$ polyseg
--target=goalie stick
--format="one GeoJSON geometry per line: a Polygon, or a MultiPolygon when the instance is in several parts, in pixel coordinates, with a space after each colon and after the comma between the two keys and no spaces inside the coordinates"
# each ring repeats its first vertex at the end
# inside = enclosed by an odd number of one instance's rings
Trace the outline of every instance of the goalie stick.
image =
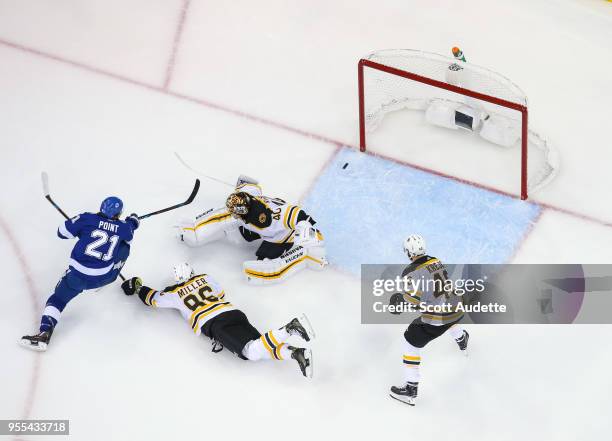
{"type": "Polygon", "coordinates": [[[234,188],[235,186],[227,182],[222,180],[205,174],[193,168],[185,162],[177,152],[174,152],[175,155],[179,162],[185,167],[196,174],[200,176],[204,177],[208,179],[231,187],[234,188]]]}

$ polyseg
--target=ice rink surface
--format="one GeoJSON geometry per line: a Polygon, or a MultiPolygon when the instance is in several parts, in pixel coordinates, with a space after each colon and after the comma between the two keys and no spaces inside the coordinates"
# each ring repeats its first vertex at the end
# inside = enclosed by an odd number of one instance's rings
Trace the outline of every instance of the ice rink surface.
{"type": "Polygon", "coordinates": [[[0,302],[0,418],[70,418],[72,439],[97,440],[222,438],[303,439],[334,436],[389,439],[399,437],[464,440],[567,439],[605,438],[611,426],[603,417],[612,411],[609,343],[612,331],[608,326],[472,326],[471,357],[463,358],[445,335],[424,350],[419,403],[414,409],[388,399],[387,388],[401,379],[402,328],[388,325],[366,326],[359,324],[359,279],[353,274],[358,262],[402,259],[400,238],[421,228],[431,245],[429,251],[443,259],[529,263],[610,263],[612,213],[608,106],[612,99],[612,3],[601,0],[499,1],[319,1],[215,2],[199,0],[58,1],[0,0],[0,186],[0,251],[4,289],[0,302]],[[241,172],[259,178],[267,195],[302,203],[322,225],[329,242],[330,268],[322,273],[304,271],[281,285],[259,288],[246,285],[239,270],[254,250],[221,242],[193,251],[177,245],[169,228],[180,218],[222,205],[229,188],[206,180],[192,207],[143,221],[125,272],[159,288],[169,282],[171,265],[186,259],[224,284],[228,295],[262,332],[282,325],[299,312],[307,312],[316,330],[314,380],[303,380],[293,362],[248,364],[226,352],[211,354],[208,340],[195,337],[176,313],[146,309],[137,299],[124,297],[117,284],[78,297],[67,307],[47,354],[24,352],[15,341],[36,328],[43,305],[65,268],[72,242],[55,239],[60,217],[41,196],[40,171],[47,170],[55,198],[67,212],[94,211],[104,197],[114,193],[124,198],[127,212],[143,213],[185,198],[196,176],[174,159],[175,150],[196,168],[230,182],[241,172]],[[470,60],[505,74],[529,95],[531,125],[553,142],[562,156],[558,178],[526,203],[412,168],[406,163],[505,191],[518,192],[518,151],[500,151],[425,125],[411,111],[392,114],[368,140],[372,155],[357,154],[357,59],[376,49],[406,47],[448,54],[451,46],[460,45],[470,60]]]}

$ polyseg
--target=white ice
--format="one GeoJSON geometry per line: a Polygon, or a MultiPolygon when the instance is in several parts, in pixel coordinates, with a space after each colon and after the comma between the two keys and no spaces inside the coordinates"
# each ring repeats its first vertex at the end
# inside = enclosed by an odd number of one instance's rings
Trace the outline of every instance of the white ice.
{"type": "MultiPolygon", "coordinates": [[[[350,437],[479,440],[606,438],[610,426],[602,416],[612,411],[609,341],[612,332],[608,326],[472,326],[472,355],[464,359],[445,336],[425,349],[419,404],[413,409],[388,399],[387,388],[401,379],[402,328],[390,325],[366,326],[359,324],[359,280],[332,268],[323,273],[301,273],[285,284],[261,289],[247,286],[240,277],[241,264],[253,251],[221,242],[196,251],[177,246],[169,228],[179,217],[222,204],[228,188],[206,181],[193,207],[142,222],[126,271],[157,287],[167,283],[171,264],[185,259],[219,279],[261,332],[281,325],[298,312],[307,312],[320,338],[314,342],[315,379],[305,381],[291,362],[248,364],[226,353],[212,355],[208,341],[194,337],[176,313],[146,309],[137,299],[124,297],[117,284],[80,296],[69,305],[45,355],[19,349],[17,339],[36,328],[43,305],[65,267],[72,243],[54,238],[60,217],[41,196],[40,171],[47,170],[55,198],[70,213],[95,209],[103,197],[116,193],[124,198],[127,211],[142,213],[185,197],[195,177],[172,157],[174,150],[209,174],[231,181],[241,172],[260,178],[268,195],[300,201],[339,143],[357,145],[357,60],[363,55],[381,48],[407,47],[445,53],[458,44],[468,57],[513,79],[529,95],[531,123],[561,151],[562,169],[555,181],[534,198],[538,201],[603,221],[595,222],[547,208],[515,256],[514,262],[609,263],[612,244],[610,189],[609,103],[612,99],[612,4],[603,0],[499,1],[269,1],[265,2],[57,0],[53,2],[0,0],[0,238],[3,290],[0,300],[0,418],[70,418],[72,439],[97,440],[222,438],[283,439],[350,437]],[[183,5],[189,4],[173,70],[167,70],[183,5]]],[[[437,156],[415,148],[427,141],[427,129],[410,130],[410,115],[397,114],[374,136],[373,150],[429,168],[437,156]]],[[[452,150],[438,170],[487,185],[511,185],[515,169],[490,152],[470,151],[474,161],[457,162],[452,150]]],[[[455,133],[440,139],[453,146],[455,133]]]]}

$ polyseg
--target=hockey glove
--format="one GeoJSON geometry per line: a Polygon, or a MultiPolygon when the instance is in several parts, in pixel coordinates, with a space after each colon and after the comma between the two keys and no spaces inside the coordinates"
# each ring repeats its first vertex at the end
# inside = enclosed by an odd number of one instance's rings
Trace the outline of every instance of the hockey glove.
{"type": "Polygon", "coordinates": [[[137,277],[132,277],[132,278],[125,280],[121,285],[121,287],[125,294],[129,296],[134,295],[139,289],[142,285],[142,281],[141,278],[137,277]]]}
{"type": "Polygon", "coordinates": [[[139,227],[140,223],[140,219],[139,219],[137,214],[133,213],[126,218],[126,222],[130,223],[132,226],[133,230],[135,230],[139,227]]]}
{"type": "MultiPolygon", "coordinates": [[[[400,305],[402,305],[405,301],[402,293],[396,293],[391,296],[389,304],[390,306],[394,306],[396,308],[400,305]]],[[[392,314],[398,315],[401,314],[401,311],[393,310],[395,311],[388,311],[392,314]]]]}

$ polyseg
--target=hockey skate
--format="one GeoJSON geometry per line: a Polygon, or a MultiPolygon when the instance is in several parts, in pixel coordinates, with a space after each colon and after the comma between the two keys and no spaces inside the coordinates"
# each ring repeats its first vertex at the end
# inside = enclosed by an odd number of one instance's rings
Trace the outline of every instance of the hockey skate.
{"type": "Polygon", "coordinates": [[[291,335],[297,335],[307,342],[316,337],[315,336],[313,329],[306,315],[303,314],[296,318],[295,318],[285,326],[286,331],[291,335]]]}
{"type": "Polygon", "coordinates": [[[38,334],[30,336],[23,336],[20,341],[21,346],[32,350],[41,352],[46,351],[48,345],[51,338],[53,331],[52,327],[49,331],[39,332],[38,334]]]}
{"type": "Polygon", "coordinates": [[[415,406],[418,388],[418,383],[411,382],[407,382],[403,387],[392,386],[390,390],[390,396],[395,399],[411,406],[415,406]]]}
{"type": "Polygon", "coordinates": [[[467,346],[468,348],[469,334],[468,332],[464,330],[463,332],[463,336],[458,340],[456,340],[457,344],[464,355],[466,356],[468,355],[467,346]]]}
{"type": "Polygon", "coordinates": [[[298,364],[303,375],[308,378],[312,378],[313,373],[312,352],[309,348],[297,348],[292,346],[288,346],[288,348],[291,352],[291,356],[298,364]]]}

